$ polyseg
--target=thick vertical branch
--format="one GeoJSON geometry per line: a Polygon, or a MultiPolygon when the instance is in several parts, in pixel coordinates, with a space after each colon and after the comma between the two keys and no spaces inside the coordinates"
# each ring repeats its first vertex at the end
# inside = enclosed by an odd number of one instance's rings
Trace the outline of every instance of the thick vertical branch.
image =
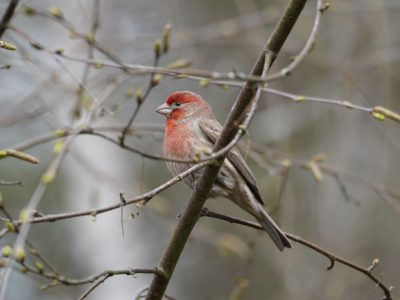
{"type": "MultiPolygon", "coordinates": [[[[163,274],[155,274],[146,298],[148,300],[162,299],[177,263],[185,245],[200,215],[203,206],[207,198],[226,155],[223,155],[215,161],[216,163],[205,168],[200,177],[196,189],[184,210],[169,243],[159,264],[159,268],[163,274]]],[[[298,18],[307,0],[291,0],[285,10],[282,16],[257,60],[252,69],[251,75],[256,76],[261,76],[263,72],[265,60],[268,59],[272,63],[276,57],[298,18]]],[[[213,151],[216,151],[227,145],[238,132],[240,122],[242,121],[243,115],[256,93],[257,89],[257,83],[247,81],[242,88],[230,113],[225,124],[220,137],[216,143],[213,151]]]]}

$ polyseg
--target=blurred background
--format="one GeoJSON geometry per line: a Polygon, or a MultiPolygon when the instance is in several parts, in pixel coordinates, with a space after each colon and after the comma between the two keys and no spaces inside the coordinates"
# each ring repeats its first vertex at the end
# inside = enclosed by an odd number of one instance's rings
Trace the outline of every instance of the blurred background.
{"type": "MultiPolygon", "coordinates": [[[[392,121],[379,122],[365,112],[312,102],[297,103],[265,92],[248,134],[241,146],[256,177],[268,210],[285,231],[295,234],[361,266],[368,267],[376,257],[380,262],[374,272],[388,286],[400,287],[400,217],[400,126],[392,121]],[[314,159],[318,170],[311,171],[308,163],[314,159]]],[[[16,45],[17,51],[0,50],[0,66],[11,64],[11,69],[0,69],[0,149],[11,148],[64,127],[77,126],[93,103],[93,95],[103,102],[103,110],[90,120],[90,126],[106,129],[125,126],[136,106],[135,95],[139,89],[145,91],[150,75],[126,75],[120,68],[88,68],[85,63],[60,58],[29,46],[33,40],[50,49],[62,49],[66,55],[111,61],[103,52],[90,50],[91,46],[57,18],[58,8],[75,30],[85,34],[92,32],[96,7],[96,1],[22,1],[11,23],[14,29],[7,30],[2,39],[16,45]],[[35,10],[23,9],[23,3],[35,10]]],[[[381,299],[383,293],[365,275],[338,264],[330,271],[326,271],[329,260],[309,249],[293,242],[293,249],[279,253],[266,235],[249,228],[203,217],[198,223],[181,257],[166,294],[176,299],[381,299]]],[[[233,69],[248,72],[288,1],[233,0],[209,1],[167,0],[99,1],[98,26],[94,35],[88,34],[126,64],[152,65],[154,60],[153,44],[161,36],[166,23],[172,24],[170,50],[159,59],[162,67],[181,59],[192,62],[191,68],[229,72],[233,69]]],[[[290,77],[272,83],[270,87],[297,94],[344,100],[366,107],[380,105],[399,112],[400,22],[400,2],[395,0],[332,1],[331,6],[323,15],[314,49],[290,77]]],[[[115,210],[101,215],[33,225],[28,238],[59,273],[66,277],[82,278],[104,270],[156,266],[177,222],[177,216],[192,193],[180,182],[158,195],[144,207],[128,206],[122,210],[115,210]]],[[[123,149],[97,136],[80,135],[73,142],[53,182],[49,184],[37,209],[46,214],[97,208],[118,203],[120,191],[129,196],[140,195],[171,178],[163,161],[148,159],[123,149]]],[[[126,144],[150,154],[161,154],[163,117],[153,112],[172,91],[185,89],[200,93],[210,104],[222,124],[239,91],[234,87],[224,88],[198,81],[162,76],[158,85],[151,90],[132,125],[137,131],[127,137],[126,144]]],[[[59,143],[53,140],[23,149],[41,161],[37,166],[11,157],[0,161],[0,181],[21,181],[22,185],[0,185],[4,205],[15,219],[29,201],[52,160],[58,155],[53,152],[59,143]]],[[[51,283],[39,276],[21,273],[17,264],[8,283],[6,299],[77,299],[89,286],[57,286],[42,290],[41,286],[51,283]]],[[[152,276],[138,274],[135,279],[131,276],[116,276],[107,280],[89,295],[88,299],[134,299],[138,292],[149,284],[152,276]]],[[[301,49],[308,37],[315,17],[316,1],[309,1],[273,67],[275,71],[288,64],[301,49]]],[[[225,199],[206,202],[208,208],[225,214],[251,219],[225,199]]],[[[17,235],[10,233],[0,239],[0,246],[13,244],[17,235]]],[[[0,16],[4,13],[9,1],[0,0],[0,16]]],[[[119,132],[103,130],[105,134],[116,139],[119,132]]],[[[27,264],[34,265],[37,259],[27,254],[27,264]]]]}

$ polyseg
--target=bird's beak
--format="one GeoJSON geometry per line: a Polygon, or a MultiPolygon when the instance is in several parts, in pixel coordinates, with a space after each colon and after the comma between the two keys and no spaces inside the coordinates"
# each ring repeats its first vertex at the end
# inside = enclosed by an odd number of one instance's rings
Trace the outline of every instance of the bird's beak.
{"type": "Polygon", "coordinates": [[[165,116],[168,116],[172,111],[171,107],[167,104],[165,103],[161,105],[154,111],[161,114],[165,116]]]}

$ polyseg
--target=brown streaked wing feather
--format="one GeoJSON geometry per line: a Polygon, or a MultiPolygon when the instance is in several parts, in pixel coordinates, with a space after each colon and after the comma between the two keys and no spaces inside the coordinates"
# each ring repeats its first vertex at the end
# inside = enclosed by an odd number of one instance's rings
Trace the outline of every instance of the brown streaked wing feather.
{"type": "MultiPolygon", "coordinates": [[[[264,205],[264,203],[259,192],[256,184],[256,180],[254,176],[240,153],[237,147],[233,147],[227,156],[227,157],[232,164],[234,165],[237,170],[246,181],[258,202],[264,205]]],[[[210,119],[204,119],[199,121],[199,126],[200,128],[210,141],[211,141],[214,145],[222,130],[222,126],[216,120],[210,119]]]]}

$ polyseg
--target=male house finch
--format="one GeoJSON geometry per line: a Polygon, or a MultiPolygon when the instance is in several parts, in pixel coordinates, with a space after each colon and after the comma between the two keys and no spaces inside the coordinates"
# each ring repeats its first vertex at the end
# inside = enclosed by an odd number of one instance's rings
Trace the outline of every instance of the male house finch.
{"type": "MultiPolygon", "coordinates": [[[[168,96],[165,103],[158,107],[155,111],[166,116],[163,151],[166,158],[186,160],[191,160],[197,155],[210,153],[223,128],[216,119],[209,105],[198,95],[189,91],[177,91],[168,96]]],[[[220,196],[231,200],[247,212],[254,216],[270,236],[281,252],[285,247],[290,248],[290,243],[284,234],[262,207],[263,201],[257,188],[255,178],[237,148],[232,148],[224,161],[210,194],[211,198],[220,196]]],[[[168,169],[174,176],[188,169],[192,164],[173,162],[167,162],[168,169]]],[[[200,174],[200,170],[184,178],[184,183],[194,190],[196,179],[200,174]]]]}

